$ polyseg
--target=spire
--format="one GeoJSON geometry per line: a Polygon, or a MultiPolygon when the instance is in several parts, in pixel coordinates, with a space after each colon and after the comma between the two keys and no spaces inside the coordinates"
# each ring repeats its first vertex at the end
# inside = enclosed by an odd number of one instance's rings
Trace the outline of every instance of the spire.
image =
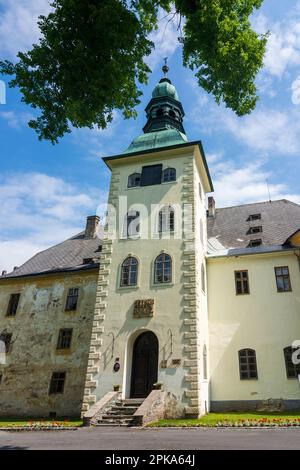
{"type": "Polygon", "coordinates": [[[155,87],[152,93],[152,98],[145,109],[147,118],[147,122],[143,129],[144,133],[147,133],[171,129],[176,129],[184,134],[185,132],[183,125],[184,110],[178,96],[176,89],[169,78],[167,76],[169,71],[169,67],[167,64],[167,58],[166,56],[162,69],[164,76],[155,87]]]}
{"type": "Polygon", "coordinates": [[[164,74],[165,78],[167,78],[167,75],[169,71],[169,68],[167,64],[168,57],[164,58],[164,60],[165,64],[163,65],[162,70],[164,74]]]}

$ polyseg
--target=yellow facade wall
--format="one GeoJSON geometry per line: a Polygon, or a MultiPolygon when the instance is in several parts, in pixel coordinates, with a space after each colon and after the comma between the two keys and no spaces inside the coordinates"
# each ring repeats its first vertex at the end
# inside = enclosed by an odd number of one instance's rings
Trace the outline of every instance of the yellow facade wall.
{"type": "Polygon", "coordinates": [[[298,258],[292,252],[288,254],[276,254],[210,259],[208,265],[208,280],[210,355],[210,375],[211,401],[242,400],[265,400],[271,398],[289,400],[300,400],[300,391],[298,379],[287,379],[283,350],[286,346],[290,346],[294,340],[300,339],[300,276],[298,258]],[[240,380],[239,373],[238,351],[245,348],[251,348],[256,350],[258,373],[258,380],[240,380]],[[292,292],[277,292],[275,278],[274,267],[288,266],[292,285],[292,292]],[[249,273],[250,295],[236,295],[235,288],[234,271],[247,269],[249,273]]]}

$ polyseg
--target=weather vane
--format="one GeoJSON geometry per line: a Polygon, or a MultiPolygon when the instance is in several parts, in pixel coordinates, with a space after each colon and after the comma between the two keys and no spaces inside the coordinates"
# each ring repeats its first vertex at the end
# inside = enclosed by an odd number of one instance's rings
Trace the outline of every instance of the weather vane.
{"type": "Polygon", "coordinates": [[[168,73],[169,69],[168,65],[167,64],[168,57],[164,58],[164,60],[165,64],[163,65],[162,70],[165,76],[166,77],[168,73]]]}

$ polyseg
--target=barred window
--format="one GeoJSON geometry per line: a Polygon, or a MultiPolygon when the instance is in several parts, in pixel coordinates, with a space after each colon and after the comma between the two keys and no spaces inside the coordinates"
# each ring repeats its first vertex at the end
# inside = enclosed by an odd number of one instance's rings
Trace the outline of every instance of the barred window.
{"type": "Polygon", "coordinates": [[[167,254],[163,253],[156,258],[154,265],[154,281],[156,284],[163,283],[170,283],[172,280],[172,262],[171,257],[167,254]]]}
{"type": "Polygon", "coordinates": [[[57,347],[58,350],[63,349],[70,349],[71,345],[73,329],[60,329],[58,338],[57,347]]]}
{"type": "Polygon", "coordinates": [[[64,392],[65,381],[66,377],[66,372],[53,372],[51,379],[49,391],[49,394],[59,394],[64,392]]]}
{"type": "Polygon", "coordinates": [[[164,206],[159,212],[159,231],[160,233],[165,232],[174,232],[175,226],[175,212],[173,207],[171,206],[164,206]]]}
{"type": "Polygon", "coordinates": [[[236,293],[238,295],[245,294],[249,294],[249,284],[248,271],[246,270],[242,270],[244,271],[235,271],[235,275],[236,293]]]}
{"type": "MultiPolygon", "coordinates": [[[[297,378],[300,373],[300,364],[294,364],[293,361],[293,354],[297,349],[290,346],[285,348],[284,349],[284,355],[286,368],[287,378],[297,378]]],[[[298,357],[299,359],[299,354],[298,357]]]]}
{"type": "Polygon", "coordinates": [[[255,350],[251,349],[243,349],[238,352],[239,359],[240,377],[241,380],[246,379],[257,379],[258,377],[257,371],[256,354],[255,350]]]}
{"type": "Polygon", "coordinates": [[[275,267],[275,273],[277,289],[278,292],[287,292],[292,290],[291,287],[289,269],[286,265],[285,267],[275,267]]]}
{"type": "Polygon", "coordinates": [[[11,352],[11,345],[12,337],[12,333],[8,333],[4,332],[0,334],[0,341],[4,343],[5,351],[5,353],[7,353],[11,352]]]}
{"type": "Polygon", "coordinates": [[[162,182],[169,182],[176,181],[176,169],[174,168],[166,168],[162,173],[162,182]]]}
{"type": "Polygon", "coordinates": [[[20,298],[20,293],[15,293],[17,294],[11,294],[8,306],[7,312],[7,316],[15,316],[17,312],[18,307],[20,298]]]}
{"type": "Polygon", "coordinates": [[[133,286],[137,285],[138,267],[138,262],[136,258],[132,257],[127,257],[129,258],[126,258],[122,265],[121,270],[121,287],[124,286],[133,286]]]}
{"type": "Polygon", "coordinates": [[[68,292],[66,303],[65,311],[75,311],[77,308],[78,298],[79,292],[79,288],[70,288],[68,292]]]}
{"type": "Polygon", "coordinates": [[[139,173],[132,173],[128,178],[128,188],[135,187],[136,187],[140,186],[141,182],[141,174],[139,173]]]}

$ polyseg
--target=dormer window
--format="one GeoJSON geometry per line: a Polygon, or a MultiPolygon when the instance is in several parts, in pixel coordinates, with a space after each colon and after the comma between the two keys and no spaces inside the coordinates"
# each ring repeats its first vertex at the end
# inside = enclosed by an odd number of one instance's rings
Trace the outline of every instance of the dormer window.
{"type": "Polygon", "coordinates": [[[128,188],[135,187],[137,187],[141,185],[141,174],[139,173],[132,173],[128,178],[128,188]]]}
{"type": "Polygon", "coordinates": [[[262,230],[262,226],[257,226],[253,227],[250,227],[249,231],[247,232],[250,234],[255,234],[260,233],[264,230],[262,230]]]}
{"type": "Polygon", "coordinates": [[[262,240],[260,239],[252,239],[254,240],[250,240],[248,247],[256,247],[262,245],[262,240]]]}
{"type": "Polygon", "coordinates": [[[259,214],[253,214],[249,215],[248,219],[246,220],[249,221],[261,220],[261,214],[257,213],[259,214]]]}

